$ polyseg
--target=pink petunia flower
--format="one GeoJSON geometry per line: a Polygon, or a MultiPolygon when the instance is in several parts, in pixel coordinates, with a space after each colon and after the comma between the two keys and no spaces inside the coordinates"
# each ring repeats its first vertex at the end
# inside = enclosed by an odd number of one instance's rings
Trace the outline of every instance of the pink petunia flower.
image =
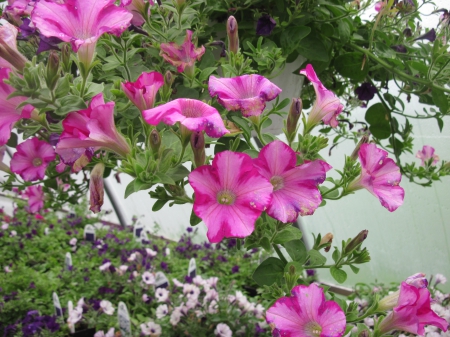
{"type": "Polygon", "coordinates": [[[195,49],[195,45],[191,42],[193,32],[187,29],[186,33],[186,37],[182,45],[178,45],[173,42],[167,43],[162,43],[160,46],[161,51],[160,54],[165,60],[171,64],[176,67],[178,72],[185,72],[189,74],[193,73],[195,62],[197,60],[199,61],[205,52],[205,47],[203,46],[195,49]]]}
{"type": "Polygon", "coordinates": [[[376,3],[374,9],[376,10],[374,11],[380,12],[382,9],[386,4],[384,1],[380,1],[376,3]]]}
{"type": "Polygon", "coordinates": [[[44,195],[43,191],[42,186],[38,185],[34,185],[27,187],[27,188],[24,193],[24,195],[28,197],[28,211],[31,213],[35,213],[39,212],[39,210],[43,208],[44,204],[44,195]]]}
{"type": "MultiPolygon", "coordinates": [[[[131,23],[135,26],[140,26],[145,23],[145,19],[144,19],[143,15],[145,15],[145,5],[146,5],[144,0],[121,0],[121,2],[120,6],[125,8],[133,14],[133,19],[132,17],[131,23]]],[[[154,5],[154,2],[151,0],[149,0],[150,5],[154,5]]],[[[150,13],[150,8],[149,11],[150,13]]]]}
{"type": "Polygon", "coordinates": [[[220,138],[225,134],[229,133],[225,126],[219,113],[216,109],[201,101],[193,99],[183,98],[179,98],[159,106],[155,108],[143,111],[144,120],[151,125],[157,125],[161,122],[169,125],[173,125],[177,122],[189,130],[198,132],[204,130],[208,136],[215,138],[220,138]]]}
{"type": "Polygon", "coordinates": [[[306,76],[313,85],[316,93],[316,99],[307,120],[306,130],[310,130],[322,120],[326,124],[332,127],[338,127],[338,122],[336,118],[343,110],[343,106],[340,102],[339,98],[331,91],[325,88],[316,74],[311,64],[308,64],[305,69],[301,70],[300,74],[306,76]]]}
{"type": "Polygon", "coordinates": [[[17,108],[17,106],[25,101],[28,97],[18,96],[8,99],[8,96],[12,94],[15,90],[14,88],[4,82],[4,80],[9,78],[9,73],[12,71],[8,68],[0,68],[0,146],[6,144],[11,135],[11,131],[15,123],[22,118],[30,118],[34,108],[30,105],[21,108],[17,108]]]}
{"type": "Polygon", "coordinates": [[[41,1],[37,2],[31,16],[32,21],[41,34],[47,37],[56,37],[66,42],[70,42],[72,46],[73,51],[78,53],[78,57],[83,64],[90,65],[93,59],[97,40],[105,33],[109,33],[119,36],[129,25],[133,15],[125,9],[117,7],[114,0],[66,0],[62,3],[54,1],[41,1]]]}
{"type": "Polygon", "coordinates": [[[417,335],[423,335],[425,331],[424,329],[425,325],[433,325],[444,331],[447,331],[448,324],[446,320],[440,317],[431,309],[430,302],[431,296],[427,288],[418,288],[405,282],[402,282],[397,304],[393,311],[389,313],[379,326],[381,334],[384,334],[392,330],[399,330],[408,332],[417,335]]]}
{"type": "Polygon", "coordinates": [[[218,337],[231,337],[232,335],[232,331],[227,324],[223,323],[218,323],[214,331],[214,335],[218,337]]]}
{"type": "Polygon", "coordinates": [[[266,320],[273,328],[274,336],[299,337],[315,337],[319,336],[334,337],[339,337],[344,334],[346,326],[346,321],[345,314],[336,302],[325,300],[323,289],[317,286],[314,283],[309,286],[299,285],[293,288],[291,292],[292,297],[283,297],[277,300],[274,305],[266,311],[266,320]]]}
{"type": "Polygon", "coordinates": [[[130,82],[126,81],[121,84],[123,90],[126,95],[140,111],[153,108],[156,95],[160,87],[164,85],[164,78],[162,74],[156,71],[150,72],[143,72],[138,78],[135,82],[130,82]]]}
{"type": "Polygon", "coordinates": [[[18,26],[22,24],[21,16],[29,16],[34,6],[35,2],[34,0],[8,0],[8,5],[4,9],[2,17],[18,26]]]}
{"type": "Polygon", "coordinates": [[[435,166],[439,161],[439,156],[435,154],[434,155],[435,150],[432,146],[424,145],[422,149],[422,150],[417,152],[416,157],[417,158],[421,159],[421,166],[427,166],[431,159],[433,159],[431,163],[431,166],[435,166]]]}
{"type": "Polygon", "coordinates": [[[297,158],[295,152],[286,144],[278,140],[276,140],[265,146],[260,152],[258,158],[253,160],[255,166],[260,174],[266,178],[272,183],[274,191],[272,201],[268,207],[267,214],[276,219],[285,223],[292,222],[296,220],[299,214],[303,216],[313,214],[323,200],[317,186],[325,180],[327,171],[332,167],[323,161],[319,160],[296,166],[297,158]]]}
{"type": "Polygon", "coordinates": [[[46,142],[34,137],[35,138],[28,139],[17,146],[16,151],[11,160],[10,167],[11,171],[19,175],[26,181],[42,180],[44,178],[46,169],[49,163],[56,158],[55,152],[52,146],[46,142]]]}
{"type": "Polygon", "coordinates": [[[56,153],[58,153],[66,164],[72,164],[79,158],[89,152],[92,157],[93,150],[103,149],[111,151],[125,157],[131,150],[125,139],[117,130],[114,123],[114,102],[104,103],[103,94],[101,93],[92,98],[90,105],[87,109],[69,113],[62,123],[64,130],[56,147],[56,153]]]}
{"type": "Polygon", "coordinates": [[[273,188],[271,183],[265,178],[261,176],[253,165],[252,160],[247,154],[225,151],[217,154],[214,158],[212,164],[199,167],[190,173],[189,181],[195,192],[195,199],[193,209],[194,213],[203,220],[208,228],[207,236],[210,242],[216,243],[225,238],[235,237],[242,238],[248,236],[253,232],[256,220],[271,202],[273,188]]]}
{"type": "Polygon", "coordinates": [[[274,99],[279,95],[282,90],[263,76],[254,74],[250,75],[244,75],[232,78],[222,78],[220,79],[213,76],[210,76],[208,85],[210,94],[213,97],[217,95],[219,103],[229,110],[233,111],[240,110],[244,116],[256,116],[261,114],[265,108],[266,102],[274,99]]]}
{"type": "Polygon", "coordinates": [[[0,67],[10,68],[14,68],[22,71],[24,67],[27,60],[17,49],[17,41],[18,29],[14,26],[7,22],[3,22],[0,28],[0,67]]]}
{"type": "Polygon", "coordinates": [[[401,180],[401,175],[400,170],[393,160],[387,157],[388,153],[381,149],[377,148],[375,144],[362,144],[358,154],[361,165],[361,176],[348,186],[348,191],[352,191],[364,188],[379,199],[383,207],[387,208],[390,212],[394,211],[403,204],[404,196],[404,189],[398,186],[401,180]]]}

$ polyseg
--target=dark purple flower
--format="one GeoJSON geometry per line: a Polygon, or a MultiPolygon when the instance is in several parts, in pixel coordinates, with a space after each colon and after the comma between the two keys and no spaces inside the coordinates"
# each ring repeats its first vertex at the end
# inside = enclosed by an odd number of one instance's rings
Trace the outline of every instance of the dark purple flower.
{"type": "Polygon", "coordinates": [[[233,274],[238,273],[239,271],[239,266],[236,265],[232,267],[231,272],[233,274]]]}
{"type": "Polygon", "coordinates": [[[415,41],[419,40],[423,40],[425,39],[431,41],[429,42],[434,42],[436,39],[436,32],[434,28],[433,28],[426,33],[420,36],[413,40],[415,41]]]}
{"type": "Polygon", "coordinates": [[[29,286],[29,289],[35,289],[36,287],[34,282],[31,282],[29,286]]]}
{"type": "Polygon", "coordinates": [[[160,265],[163,270],[167,270],[167,266],[168,267],[167,263],[163,261],[160,265]]]}
{"type": "Polygon", "coordinates": [[[185,276],[184,281],[185,279],[185,283],[187,283],[192,284],[193,280],[191,277],[187,276],[185,276]]]}
{"type": "Polygon", "coordinates": [[[51,133],[49,137],[49,144],[53,146],[56,146],[57,142],[58,143],[60,135],[57,133],[51,133]]]}
{"type": "Polygon", "coordinates": [[[110,293],[115,293],[115,290],[107,287],[102,287],[104,286],[100,287],[99,287],[98,292],[101,296],[102,295],[110,293]]]}
{"type": "Polygon", "coordinates": [[[257,21],[256,34],[262,36],[269,36],[272,32],[276,25],[276,21],[271,17],[267,14],[263,14],[257,21]]]}
{"type": "Polygon", "coordinates": [[[187,232],[191,233],[193,230],[191,227],[188,227],[187,230],[187,232]]]}
{"type": "Polygon", "coordinates": [[[227,246],[229,249],[235,247],[237,243],[237,240],[233,238],[234,239],[229,239],[227,245],[227,246]]]}
{"type": "Polygon", "coordinates": [[[390,48],[394,50],[399,53],[407,53],[407,50],[405,46],[403,45],[392,45],[390,48]]]}
{"type": "Polygon", "coordinates": [[[217,258],[217,260],[221,261],[222,262],[228,262],[228,260],[223,255],[219,255],[217,258]]]}
{"type": "Polygon", "coordinates": [[[90,278],[86,276],[82,279],[86,282],[87,282],[91,279],[90,278]]]}
{"type": "Polygon", "coordinates": [[[307,269],[306,272],[307,272],[307,276],[314,276],[315,274],[315,270],[311,269],[307,269]]]}
{"type": "Polygon", "coordinates": [[[355,93],[359,96],[358,97],[359,100],[368,101],[374,98],[374,97],[377,92],[377,88],[373,85],[371,83],[365,82],[366,83],[362,83],[359,87],[355,89],[355,93]]]}

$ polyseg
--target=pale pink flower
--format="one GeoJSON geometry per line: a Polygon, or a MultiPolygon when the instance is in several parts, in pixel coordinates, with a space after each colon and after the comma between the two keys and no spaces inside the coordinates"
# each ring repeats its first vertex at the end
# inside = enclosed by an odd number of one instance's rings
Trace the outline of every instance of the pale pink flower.
{"type": "Polygon", "coordinates": [[[444,331],[447,331],[448,324],[446,320],[438,316],[430,307],[430,293],[427,288],[417,288],[413,285],[410,285],[405,282],[402,282],[397,303],[392,312],[388,314],[378,327],[382,335],[392,330],[399,330],[408,332],[417,335],[423,335],[425,331],[424,329],[425,325],[433,325],[444,331]]]}
{"type": "Polygon", "coordinates": [[[376,3],[374,9],[376,10],[374,11],[380,12],[381,10],[386,4],[384,1],[380,1],[376,3]]]}
{"type": "Polygon", "coordinates": [[[196,286],[192,284],[185,284],[183,288],[183,292],[187,299],[198,299],[198,297],[200,293],[200,289],[196,286]]]}
{"type": "Polygon", "coordinates": [[[14,26],[7,22],[2,22],[2,26],[0,26],[0,67],[5,68],[14,68],[18,70],[22,71],[25,65],[28,60],[18,51],[17,46],[17,39],[18,29],[14,26]]]}
{"type": "Polygon", "coordinates": [[[82,319],[83,309],[82,307],[78,306],[74,308],[72,302],[69,302],[68,309],[68,318],[67,322],[71,331],[73,331],[76,323],[80,321],[82,319]]]}
{"type": "Polygon", "coordinates": [[[72,238],[69,242],[70,245],[75,246],[77,243],[77,238],[72,238]]]}
{"type": "Polygon", "coordinates": [[[33,23],[43,36],[50,37],[56,37],[66,42],[70,42],[74,52],[78,52],[78,56],[81,62],[86,65],[90,65],[93,59],[97,41],[103,33],[109,33],[119,36],[129,25],[133,15],[125,9],[117,7],[114,0],[66,0],[62,3],[51,1],[39,1],[32,12],[31,19],[33,23]]]}
{"type": "Polygon", "coordinates": [[[153,322],[149,322],[140,325],[141,327],[141,332],[146,336],[157,337],[161,335],[162,330],[160,325],[153,322]]]}
{"type": "Polygon", "coordinates": [[[228,325],[224,323],[218,323],[214,331],[215,336],[220,337],[230,337],[232,336],[232,332],[228,325]]]}
{"type": "Polygon", "coordinates": [[[103,272],[109,270],[110,265],[111,267],[111,262],[107,262],[103,264],[99,267],[99,270],[103,272]]]}
{"type": "MultiPolygon", "coordinates": [[[[133,14],[133,19],[132,17],[131,23],[135,26],[140,26],[145,23],[145,19],[144,19],[143,15],[145,15],[145,1],[143,0],[121,0],[121,7],[124,7],[133,14]]],[[[150,5],[154,4],[153,0],[149,0],[150,5]]],[[[149,7],[149,11],[150,13],[150,9],[149,7]]]]}
{"type": "Polygon", "coordinates": [[[195,214],[203,220],[208,228],[207,236],[210,242],[220,242],[223,238],[235,237],[242,238],[248,236],[253,232],[256,220],[271,202],[273,188],[269,181],[260,175],[254,167],[251,158],[247,154],[225,151],[217,154],[212,161],[212,165],[205,165],[197,168],[189,174],[189,181],[195,192],[195,198],[193,210],[195,214]]]}
{"type": "Polygon", "coordinates": [[[136,260],[136,255],[137,257],[136,253],[132,253],[132,255],[131,253],[127,260],[130,262],[136,260]]]}
{"type": "Polygon", "coordinates": [[[159,320],[160,319],[164,317],[168,314],[168,306],[165,304],[161,305],[159,305],[156,310],[156,316],[159,320]]]}
{"type": "Polygon", "coordinates": [[[103,311],[105,314],[109,315],[113,315],[115,310],[110,301],[106,300],[102,300],[100,303],[100,307],[103,311]]]}
{"type": "Polygon", "coordinates": [[[197,286],[202,286],[205,282],[201,276],[202,275],[196,275],[192,280],[193,283],[197,286]]]}
{"type": "Polygon", "coordinates": [[[43,190],[41,185],[33,185],[28,187],[24,193],[24,195],[28,197],[28,211],[31,213],[35,213],[39,212],[39,210],[43,208],[44,204],[44,195],[43,190]]]}
{"type": "Polygon", "coordinates": [[[165,60],[171,64],[176,67],[178,72],[184,72],[186,68],[187,73],[192,73],[196,60],[200,60],[202,56],[205,52],[205,47],[203,46],[196,48],[192,41],[192,36],[193,32],[187,29],[186,34],[186,38],[181,46],[173,42],[167,43],[162,43],[160,46],[161,51],[160,54],[165,60]]]}
{"type": "Polygon", "coordinates": [[[154,257],[157,255],[157,252],[149,248],[145,248],[147,255],[147,256],[154,257]]]}
{"type": "Polygon", "coordinates": [[[172,279],[173,282],[176,287],[182,287],[185,285],[176,279],[172,279]]]}
{"type": "Polygon", "coordinates": [[[253,162],[259,173],[270,181],[273,186],[273,198],[267,210],[268,215],[280,221],[286,223],[295,221],[299,215],[312,215],[322,202],[321,194],[317,186],[325,180],[327,171],[332,167],[320,159],[297,166],[297,157],[294,151],[286,144],[278,140],[276,140],[263,147],[258,156],[253,162]]]}
{"type": "Polygon", "coordinates": [[[260,304],[257,304],[253,312],[256,318],[258,319],[262,319],[264,317],[264,313],[266,309],[260,304]]]}
{"type": "Polygon", "coordinates": [[[311,64],[308,64],[305,69],[301,70],[299,74],[305,75],[314,87],[316,95],[316,99],[311,111],[308,116],[307,123],[305,127],[309,132],[312,128],[322,120],[326,124],[332,127],[338,127],[338,122],[336,118],[343,110],[343,106],[340,102],[339,98],[331,91],[325,88],[317,76],[311,64]]]}
{"type": "Polygon", "coordinates": [[[217,78],[213,76],[210,76],[208,86],[211,97],[218,96],[218,102],[228,110],[234,111],[239,109],[244,116],[256,116],[261,114],[265,108],[266,102],[274,99],[279,95],[282,90],[274,84],[264,77],[260,75],[253,74],[251,75],[244,75],[232,78],[217,78]]]}
{"type": "Polygon", "coordinates": [[[435,276],[435,287],[438,284],[445,284],[447,282],[447,278],[443,275],[439,273],[438,272],[435,276]]]}
{"type": "Polygon", "coordinates": [[[124,265],[122,265],[118,268],[117,272],[118,270],[119,275],[122,275],[128,270],[128,266],[124,265]]]}
{"type": "Polygon", "coordinates": [[[174,326],[176,326],[179,322],[181,318],[182,313],[181,312],[181,308],[179,307],[175,307],[171,314],[170,319],[170,323],[174,326]]]}
{"type": "Polygon", "coordinates": [[[167,289],[163,288],[157,288],[155,292],[155,296],[157,300],[157,302],[164,302],[168,300],[170,292],[167,289]]]}
{"type": "Polygon", "coordinates": [[[102,330],[95,333],[94,336],[95,337],[113,337],[115,336],[114,332],[115,328],[110,328],[106,334],[102,331],[102,330]]]}
{"type": "Polygon", "coordinates": [[[380,200],[381,204],[391,212],[394,211],[403,204],[404,195],[404,191],[402,187],[398,186],[401,180],[401,175],[400,170],[394,161],[387,157],[388,153],[381,149],[377,148],[375,144],[370,143],[361,145],[358,155],[361,163],[361,176],[348,186],[348,191],[352,191],[364,188],[366,189],[380,200]]]}
{"type": "Polygon", "coordinates": [[[435,150],[432,146],[424,145],[422,149],[422,150],[417,152],[416,157],[417,158],[421,159],[421,166],[428,166],[430,163],[430,166],[435,166],[439,161],[439,156],[435,154],[434,155],[435,150]]]}
{"type": "Polygon", "coordinates": [[[153,285],[155,282],[155,276],[151,273],[147,271],[142,274],[142,279],[145,284],[149,285],[153,285]]]}
{"type": "Polygon", "coordinates": [[[156,71],[150,72],[143,72],[138,78],[135,82],[130,82],[126,81],[121,84],[123,90],[126,95],[139,110],[141,111],[153,108],[155,102],[155,98],[157,94],[160,87],[164,85],[164,78],[162,74],[156,71]]]}
{"type": "Polygon", "coordinates": [[[36,1],[30,0],[8,0],[8,5],[4,8],[3,15],[6,20],[11,21],[19,26],[22,22],[21,17],[30,15],[36,1]]]}
{"type": "Polygon", "coordinates": [[[12,273],[13,272],[12,269],[11,270],[9,266],[5,266],[4,269],[5,273],[12,273]]]}
{"type": "Polygon", "coordinates": [[[211,277],[205,280],[208,285],[213,288],[216,288],[218,280],[218,277],[211,277]]]}
{"type": "Polygon", "coordinates": [[[10,237],[14,237],[17,236],[17,231],[13,230],[10,232],[10,237]]]}
{"type": "Polygon", "coordinates": [[[18,96],[8,99],[8,96],[15,92],[14,88],[4,82],[5,79],[9,79],[9,73],[12,71],[8,68],[0,68],[0,146],[6,144],[11,135],[11,131],[15,123],[22,118],[30,118],[32,110],[35,109],[30,105],[26,105],[25,107],[17,108],[17,106],[25,101],[28,97],[18,96]]]}
{"type": "Polygon", "coordinates": [[[8,223],[4,223],[4,225],[3,223],[1,227],[2,229],[3,230],[7,230],[9,228],[9,224],[8,223]]]}
{"type": "Polygon", "coordinates": [[[229,133],[224,124],[222,118],[217,110],[213,107],[199,100],[184,98],[179,98],[149,110],[144,110],[143,113],[144,120],[151,125],[157,125],[162,122],[168,125],[174,125],[177,121],[188,130],[198,132],[204,130],[208,136],[215,138],[220,138],[225,134],[229,133]]]}
{"type": "Polygon", "coordinates": [[[56,159],[56,155],[52,146],[46,142],[34,137],[23,142],[16,147],[16,151],[12,157],[10,165],[11,171],[19,175],[26,181],[42,180],[44,178],[46,169],[50,162],[56,159]]]}
{"type": "Polygon", "coordinates": [[[95,150],[102,149],[112,151],[124,157],[131,151],[130,147],[123,136],[117,130],[114,123],[114,102],[105,103],[102,92],[91,99],[90,105],[87,109],[69,113],[62,123],[64,129],[55,150],[62,158],[66,164],[72,164],[85,153],[86,149],[92,148],[95,150]]]}
{"type": "Polygon", "coordinates": [[[267,323],[274,327],[273,334],[275,335],[297,337],[314,337],[318,336],[339,337],[344,334],[346,326],[346,321],[345,314],[336,302],[325,300],[323,289],[317,286],[313,282],[310,286],[298,285],[291,290],[292,297],[283,297],[277,300],[274,305],[267,310],[266,315],[267,323]]]}

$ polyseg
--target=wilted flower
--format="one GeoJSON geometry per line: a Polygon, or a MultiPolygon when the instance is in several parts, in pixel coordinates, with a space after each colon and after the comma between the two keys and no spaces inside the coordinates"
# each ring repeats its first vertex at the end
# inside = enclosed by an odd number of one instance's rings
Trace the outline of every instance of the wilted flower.
{"type": "MultiPolygon", "coordinates": [[[[136,26],[140,26],[144,23],[145,23],[144,15],[146,15],[145,10],[145,1],[143,0],[121,0],[121,7],[125,7],[128,10],[133,14],[133,17],[131,21],[132,25],[136,26]]],[[[153,0],[149,0],[150,5],[154,4],[153,0]]]]}
{"type": "Polygon", "coordinates": [[[17,46],[17,37],[18,31],[16,27],[7,22],[2,22],[2,26],[0,26],[0,67],[5,68],[14,68],[20,71],[22,71],[25,66],[25,64],[28,60],[18,51],[17,46]]]}
{"type": "Polygon", "coordinates": [[[256,29],[256,34],[262,36],[267,36],[271,35],[272,32],[276,25],[276,21],[270,16],[268,14],[264,14],[258,19],[256,29]]]}
{"type": "Polygon", "coordinates": [[[89,183],[90,197],[90,210],[95,213],[100,212],[104,199],[104,184],[103,177],[105,166],[103,163],[97,163],[91,172],[89,183]]]}
{"type": "Polygon", "coordinates": [[[439,284],[445,284],[447,282],[447,278],[443,275],[438,273],[438,274],[435,275],[435,286],[439,284]]]}
{"type": "Polygon", "coordinates": [[[434,155],[435,150],[432,146],[424,145],[422,149],[422,150],[417,152],[416,157],[417,158],[421,159],[421,166],[426,166],[430,163],[431,166],[435,166],[439,161],[439,156],[435,154],[434,155]]]}

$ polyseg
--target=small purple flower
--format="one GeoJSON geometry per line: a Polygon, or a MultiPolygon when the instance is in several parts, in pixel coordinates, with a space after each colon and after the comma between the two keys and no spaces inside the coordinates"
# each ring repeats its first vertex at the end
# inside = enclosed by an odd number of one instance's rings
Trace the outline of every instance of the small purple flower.
{"type": "Polygon", "coordinates": [[[374,97],[377,92],[377,88],[373,85],[371,83],[365,82],[355,89],[355,93],[358,95],[358,99],[364,101],[368,101],[374,98],[374,97]]]}
{"type": "Polygon", "coordinates": [[[307,269],[306,272],[307,272],[307,276],[311,276],[310,277],[315,275],[315,270],[311,269],[307,269]]]}
{"type": "Polygon", "coordinates": [[[260,36],[267,36],[271,35],[272,32],[276,25],[276,21],[271,17],[267,14],[263,14],[257,21],[256,34],[260,36]]]}
{"type": "Polygon", "coordinates": [[[184,281],[185,279],[185,283],[192,284],[193,280],[191,277],[187,276],[185,276],[184,281]]]}
{"type": "Polygon", "coordinates": [[[399,53],[407,53],[407,50],[405,46],[403,45],[392,45],[390,48],[394,50],[399,53]]]}
{"type": "Polygon", "coordinates": [[[220,255],[217,257],[217,261],[218,260],[222,262],[228,262],[227,258],[222,255],[220,255]]]}
{"type": "Polygon", "coordinates": [[[191,227],[188,227],[187,230],[187,232],[191,233],[193,230],[191,227]]]}
{"type": "Polygon", "coordinates": [[[231,270],[232,274],[238,273],[239,271],[239,266],[235,265],[236,266],[233,266],[231,270]]]}
{"type": "Polygon", "coordinates": [[[436,39],[436,32],[434,28],[433,28],[426,33],[420,36],[413,40],[415,41],[419,40],[423,40],[425,39],[431,41],[429,42],[434,42],[436,39]]]}
{"type": "Polygon", "coordinates": [[[168,266],[166,262],[162,261],[160,265],[163,270],[167,270],[168,266]]]}

